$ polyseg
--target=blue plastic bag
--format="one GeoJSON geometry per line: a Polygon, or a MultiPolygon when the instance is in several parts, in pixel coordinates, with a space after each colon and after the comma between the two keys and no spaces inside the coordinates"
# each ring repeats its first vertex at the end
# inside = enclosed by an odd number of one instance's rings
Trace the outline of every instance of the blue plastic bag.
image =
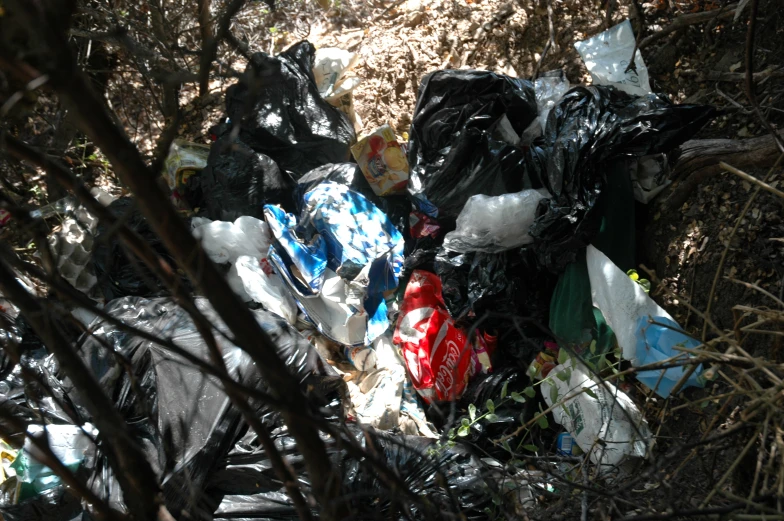
{"type": "MultiPolygon", "coordinates": [[[[671,319],[664,317],[653,317],[643,316],[638,319],[636,335],[637,341],[636,349],[637,363],[641,366],[664,361],[679,354],[679,360],[692,356],[684,352],[675,350],[674,346],[680,346],[692,349],[699,347],[701,343],[681,332],[680,326],[671,319]]],[[[677,367],[672,367],[662,370],[652,370],[637,372],[637,379],[662,398],[667,398],[675,386],[689,366],[685,365],[677,367]]],[[[701,377],[703,367],[698,367],[685,383],[684,387],[704,387],[704,381],[701,377]]]]}
{"type": "MultiPolygon", "coordinates": [[[[368,344],[389,328],[384,292],[395,289],[402,271],[404,242],[403,237],[384,213],[365,197],[343,185],[325,180],[303,195],[299,221],[276,206],[265,206],[264,213],[276,241],[270,248],[270,260],[297,297],[300,306],[323,334],[329,336],[330,327],[307,312],[309,302],[304,301],[319,296],[328,268],[345,280],[345,298],[340,297],[341,305],[350,307],[355,315],[367,314],[367,329],[363,343],[368,344]]],[[[342,343],[356,344],[340,338],[331,338],[342,343]]]]}

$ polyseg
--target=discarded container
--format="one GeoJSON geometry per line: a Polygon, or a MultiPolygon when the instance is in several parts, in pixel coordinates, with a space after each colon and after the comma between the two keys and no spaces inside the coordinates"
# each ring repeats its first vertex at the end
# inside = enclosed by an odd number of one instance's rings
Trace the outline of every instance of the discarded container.
{"type": "Polygon", "coordinates": [[[551,369],[541,382],[541,391],[548,408],[558,403],[552,412],[555,421],[566,428],[580,449],[589,454],[591,461],[599,466],[599,473],[609,474],[628,456],[645,458],[652,443],[652,436],[642,413],[627,395],[608,382],[598,380],[588,373],[584,365],[569,360],[551,369]]]}
{"type": "Polygon", "coordinates": [[[409,172],[409,167],[407,159],[390,126],[385,124],[360,140],[351,148],[353,155],[374,192],[380,196],[384,196],[404,193],[408,184],[409,172]]]}
{"type": "Polygon", "coordinates": [[[450,401],[459,398],[462,394],[472,373],[474,352],[468,337],[461,329],[457,328],[448,313],[441,294],[441,283],[437,275],[416,269],[412,274],[405,291],[394,337],[394,342],[402,347],[404,359],[414,387],[428,404],[437,400],[450,401]]]}
{"type": "Polygon", "coordinates": [[[175,139],[172,143],[164,161],[163,174],[172,192],[172,197],[181,208],[181,203],[186,203],[184,191],[190,177],[199,174],[206,167],[211,147],[187,141],[183,139],[175,139]]]}
{"type": "MultiPolygon", "coordinates": [[[[85,459],[94,456],[96,447],[91,437],[95,437],[99,434],[90,423],[81,426],[67,425],[30,425],[27,430],[29,436],[46,436],[49,446],[54,454],[71,472],[75,472],[85,459]]],[[[10,466],[15,471],[17,484],[14,503],[22,502],[35,497],[44,492],[61,485],[61,479],[54,471],[40,462],[36,456],[40,451],[26,438],[24,447],[10,466]]]]}
{"type": "Polygon", "coordinates": [[[534,84],[536,101],[537,102],[538,118],[542,132],[546,129],[547,121],[550,111],[570,89],[570,84],[563,70],[557,70],[545,73],[535,80],[534,84]]]}
{"type": "Polygon", "coordinates": [[[642,58],[640,50],[636,48],[635,37],[629,19],[587,40],[575,43],[574,47],[578,51],[593,79],[593,83],[599,85],[611,85],[632,95],[641,96],[651,92],[648,70],[642,58]],[[633,51],[634,53],[634,66],[627,71],[633,51]]]}

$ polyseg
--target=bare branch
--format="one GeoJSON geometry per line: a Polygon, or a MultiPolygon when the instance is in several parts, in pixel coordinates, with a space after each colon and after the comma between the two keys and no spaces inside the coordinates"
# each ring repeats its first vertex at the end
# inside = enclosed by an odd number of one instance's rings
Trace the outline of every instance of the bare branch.
{"type": "Polygon", "coordinates": [[[642,40],[639,45],[639,49],[643,49],[672,33],[688,26],[720,19],[728,19],[733,17],[737,3],[733,3],[713,11],[706,11],[682,15],[674,19],[672,23],[642,40]]]}

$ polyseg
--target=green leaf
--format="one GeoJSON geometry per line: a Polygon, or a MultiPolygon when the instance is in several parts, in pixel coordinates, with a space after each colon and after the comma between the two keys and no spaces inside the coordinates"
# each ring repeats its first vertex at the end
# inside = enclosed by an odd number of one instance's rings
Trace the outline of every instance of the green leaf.
{"type": "Polygon", "coordinates": [[[501,392],[501,399],[502,399],[506,398],[508,389],[508,381],[503,384],[501,392]]]}
{"type": "Polygon", "coordinates": [[[709,405],[710,401],[711,400],[705,400],[700,404],[700,408],[705,408],[709,405]]]}
{"type": "Polygon", "coordinates": [[[468,409],[469,414],[471,422],[472,421],[474,421],[476,417],[477,407],[473,404],[469,404],[468,409]]]}
{"type": "Polygon", "coordinates": [[[464,437],[468,435],[471,429],[467,426],[463,425],[457,430],[457,435],[461,437],[464,437]]]}
{"type": "Polygon", "coordinates": [[[515,392],[511,392],[511,397],[515,402],[520,403],[524,403],[526,402],[526,398],[521,395],[522,394],[515,392]]]}
{"type": "Polygon", "coordinates": [[[502,443],[503,448],[508,452],[511,453],[513,452],[509,443],[508,440],[504,440],[502,443]]]}
{"type": "Polygon", "coordinates": [[[93,153],[86,158],[91,161],[95,161],[97,158],[96,154],[93,153]]]}
{"type": "Polygon", "coordinates": [[[492,413],[485,415],[486,420],[491,423],[498,421],[498,417],[496,414],[492,413]]]}
{"type": "Polygon", "coordinates": [[[471,421],[467,418],[462,418],[461,423],[462,426],[466,426],[466,427],[470,426],[471,421]]]}
{"type": "Polygon", "coordinates": [[[502,500],[500,496],[496,494],[493,494],[492,496],[492,500],[493,504],[497,505],[497,506],[502,504],[502,500]]]}
{"type": "Polygon", "coordinates": [[[549,395],[550,400],[552,404],[554,404],[558,402],[558,395],[559,397],[558,389],[555,385],[551,385],[549,395]]]}
{"type": "Polygon", "coordinates": [[[571,376],[567,370],[563,370],[556,373],[556,377],[563,382],[567,381],[570,377],[571,376]]]}
{"type": "Polygon", "coordinates": [[[597,395],[596,394],[592,389],[585,387],[582,388],[587,395],[594,399],[598,399],[597,395]]]}
{"type": "Polygon", "coordinates": [[[486,407],[490,413],[494,413],[495,409],[495,405],[492,399],[488,399],[486,403],[486,407]]]}
{"type": "Polygon", "coordinates": [[[523,445],[523,449],[533,452],[537,452],[539,450],[537,446],[535,445],[529,444],[523,445]]]}
{"type": "Polygon", "coordinates": [[[590,353],[594,355],[596,354],[597,343],[596,340],[592,340],[589,347],[590,353]]]}
{"type": "Polygon", "coordinates": [[[537,421],[537,423],[541,429],[546,429],[549,427],[549,422],[546,416],[541,416],[537,421]]]}
{"type": "Polygon", "coordinates": [[[525,419],[524,413],[521,413],[519,418],[522,425],[525,425],[527,423],[525,419]]]}
{"type": "Polygon", "coordinates": [[[569,354],[566,349],[560,349],[558,355],[558,364],[562,364],[566,362],[569,358],[569,354]]]}
{"type": "Polygon", "coordinates": [[[523,392],[526,396],[530,397],[534,397],[536,393],[533,387],[527,387],[523,392]]]}

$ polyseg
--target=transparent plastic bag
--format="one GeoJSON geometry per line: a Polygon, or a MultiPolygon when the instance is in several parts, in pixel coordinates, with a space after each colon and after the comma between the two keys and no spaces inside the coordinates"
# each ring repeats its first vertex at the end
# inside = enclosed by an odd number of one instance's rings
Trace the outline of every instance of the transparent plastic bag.
{"type": "Polygon", "coordinates": [[[629,94],[640,96],[651,92],[648,70],[638,48],[635,52],[635,37],[629,19],[587,40],[573,44],[583,60],[593,79],[593,83],[597,85],[611,85],[629,94]],[[634,53],[634,68],[627,70],[633,51],[634,53]]]}
{"type": "Polygon", "coordinates": [[[445,236],[444,247],[449,250],[461,252],[480,251],[493,253],[511,249],[533,242],[532,238],[528,233],[528,229],[534,221],[539,201],[549,196],[546,190],[524,190],[520,192],[497,196],[475,195],[470,198],[457,218],[457,228],[445,236]]]}

